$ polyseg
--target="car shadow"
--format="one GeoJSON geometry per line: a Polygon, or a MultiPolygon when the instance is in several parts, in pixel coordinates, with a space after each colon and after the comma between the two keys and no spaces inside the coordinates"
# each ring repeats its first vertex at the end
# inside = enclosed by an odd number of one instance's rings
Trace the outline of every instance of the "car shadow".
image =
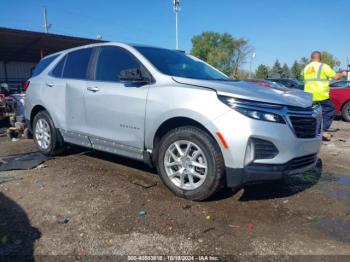
{"type": "Polygon", "coordinates": [[[41,237],[41,233],[36,227],[32,227],[29,219],[25,211],[14,201],[4,194],[0,192],[0,261],[34,261],[33,253],[34,251],[34,243],[41,237]]]}
{"type": "Polygon", "coordinates": [[[240,201],[264,200],[278,198],[282,198],[291,196],[299,193],[315,185],[319,182],[322,172],[322,160],[319,160],[316,167],[309,171],[300,174],[292,175],[287,177],[283,180],[272,183],[256,185],[250,185],[245,187],[243,195],[240,197],[240,201]]]}
{"type": "Polygon", "coordinates": [[[145,172],[149,173],[152,175],[158,175],[156,169],[151,167],[145,163],[144,162],[113,154],[95,150],[91,149],[87,149],[82,147],[76,146],[71,146],[60,156],[73,155],[78,155],[80,154],[95,158],[113,163],[118,164],[132,168],[138,169],[145,172]]]}
{"type": "Polygon", "coordinates": [[[222,200],[233,197],[235,195],[242,189],[243,189],[243,194],[239,197],[239,201],[244,201],[265,200],[278,198],[282,198],[294,195],[299,193],[317,184],[320,179],[322,172],[322,161],[321,158],[318,162],[316,167],[309,171],[299,174],[289,176],[282,180],[273,182],[259,183],[255,184],[247,185],[242,188],[235,189],[231,189],[227,188],[221,190],[211,197],[208,201],[217,201],[222,200]]]}
{"type": "MultiPolygon", "coordinates": [[[[315,168],[309,171],[287,177],[284,180],[273,182],[258,184],[247,185],[243,187],[244,192],[239,199],[240,201],[264,200],[278,198],[282,198],[294,195],[311,187],[318,183],[322,173],[322,160],[320,159],[315,168]]],[[[77,146],[71,146],[63,155],[82,154],[91,157],[133,168],[149,173],[149,174],[158,176],[156,169],[149,166],[143,162],[99,151],[84,148],[77,146]]],[[[223,188],[214,195],[205,201],[217,201],[233,197],[242,188],[234,190],[229,188],[223,188]]]]}

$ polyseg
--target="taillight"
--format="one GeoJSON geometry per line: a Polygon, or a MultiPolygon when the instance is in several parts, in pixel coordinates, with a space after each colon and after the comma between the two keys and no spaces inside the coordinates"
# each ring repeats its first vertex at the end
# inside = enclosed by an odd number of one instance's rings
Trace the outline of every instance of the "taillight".
{"type": "Polygon", "coordinates": [[[23,90],[25,91],[29,88],[30,82],[31,81],[27,81],[23,83],[23,90]]]}

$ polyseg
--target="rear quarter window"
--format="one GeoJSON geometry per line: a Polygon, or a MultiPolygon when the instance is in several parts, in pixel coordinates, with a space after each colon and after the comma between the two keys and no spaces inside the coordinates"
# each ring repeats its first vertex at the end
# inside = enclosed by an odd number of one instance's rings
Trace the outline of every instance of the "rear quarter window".
{"type": "Polygon", "coordinates": [[[61,78],[62,76],[64,64],[65,64],[66,56],[60,60],[55,67],[51,72],[50,75],[54,76],[55,77],[61,78]]]}
{"type": "Polygon", "coordinates": [[[54,55],[46,58],[41,59],[39,63],[36,66],[32,74],[32,77],[36,76],[42,73],[51,63],[54,60],[58,57],[58,55],[54,55]]]}

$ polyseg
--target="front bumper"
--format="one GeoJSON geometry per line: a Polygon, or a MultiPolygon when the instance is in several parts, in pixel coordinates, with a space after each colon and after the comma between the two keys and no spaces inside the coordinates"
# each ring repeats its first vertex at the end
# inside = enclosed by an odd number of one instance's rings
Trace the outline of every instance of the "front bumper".
{"type": "Polygon", "coordinates": [[[228,187],[236,187],[243,184],[267,181],[272,180],[277,180],[291,174],[304,172],[305,170],[312,169],[316,164],[321,144],[321,136],[319,132],[320,128],[321,114],[316,115],[318,125],[315,128],[315,136],[303,138],[299,136],[293,126],[288,123],[284,124],[274,123],[251,119],[233,110],[231,110],[213,121],[215,128],[225,139],[228,147],[223,147],[218,140],[225,161],[226,169],[226,178],[228,187]],[[251,139],[256,139],[266,141],[272,144],[278,153],[270,157],[263,158],[255,157],[252,159],[248,157],[250,151],[248,146],[251,139]],[[301,161],[300,165],[296,164],[301,161]]]}
{"type": "Polygon", "coordinates": [[[226,183],[228,187],[235,188],[243,186],[247,184],[272,181],[279,180],[291,175],[301,173],[314,168],[316,166],[318,158],[317,154],[306,155],[308,156],[299,157],[295,158],[286,163],[282,164],[259,164],[253,163],[243,168],[226,168],[226,183]]]}

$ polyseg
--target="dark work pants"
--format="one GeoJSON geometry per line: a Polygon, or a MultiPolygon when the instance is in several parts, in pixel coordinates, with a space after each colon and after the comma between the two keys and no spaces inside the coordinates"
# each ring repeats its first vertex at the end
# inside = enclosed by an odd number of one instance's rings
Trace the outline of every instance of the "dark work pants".
{"type": "Polygon", "coordinates": [[[326,131],[330,128],[332,123],[335,116],[335,107],[331,100],[327,99],[327,100],[317,102],[321,105],[322,109],[323,119],[323,130],[326,131]]]}

